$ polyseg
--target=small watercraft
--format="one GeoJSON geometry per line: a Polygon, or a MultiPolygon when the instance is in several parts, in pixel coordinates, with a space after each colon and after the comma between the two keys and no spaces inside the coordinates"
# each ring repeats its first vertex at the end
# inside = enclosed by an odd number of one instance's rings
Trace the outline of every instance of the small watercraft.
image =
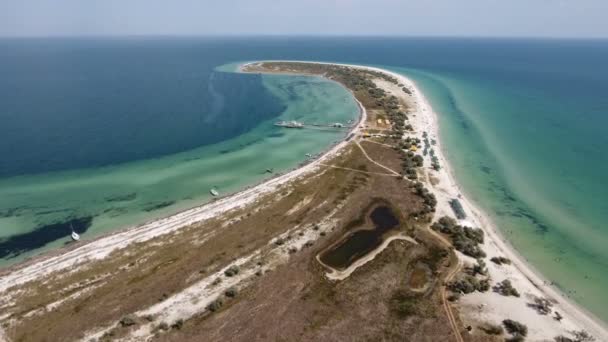
{"type": "Polygon", "coordinates": [[[267,171],[265,172],[269,173],[273,173],[275,171],[271,168],[269,168],[265,170],[267,171]]]}
{"type": "Polygon", "coordinates": [[[219,192],[214,188],[213,187],[210,191],[210,193],[214,196],[218,196],[219,194],[219,192]]]}
{"type": "Polygon", "coordinates": [[[71,224],[70,223],[71,229],[71,237],[73,241],[79,241],[80,239],[80,235],[74,231],[74,230],[71,224]]]}

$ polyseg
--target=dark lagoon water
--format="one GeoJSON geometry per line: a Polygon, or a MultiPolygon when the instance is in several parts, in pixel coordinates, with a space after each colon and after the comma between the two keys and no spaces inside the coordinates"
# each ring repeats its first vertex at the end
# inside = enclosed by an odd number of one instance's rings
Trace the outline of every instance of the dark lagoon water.
{"type": "Polygon", "coordinates": [[[604,133],[608,122],[608,41],[360,38],[249,38],[0,39],[0,239],[0,256],[8,264],[68,241],[66,236],[56,239],[69,223],[77,224],[86,239],[110,230],[162,216],[208,200],[208,187],[219,186],[223,192],[234,191],[263,179],[266,167],[284,170],[296,166],[307,152],[321,151],[341,136],[337,134],[302,135],[275,129],[271,123],[278,118],[337,121],[354,116],[355,107],[349,94],[333,83],[304,77],[273,77],[227,73],[217,67],[241,61],[268,59],[320,60],[381,66],[408,75],[417,82],[440,115],[441,137],[457,179],[473,200],[490,215],[517,250],[571,297],[608,321],[608,249],[608,134],[604,133]]]}
{"type": "Polygon", "coordinates": [[[387,206],[384,205],[373,208],[369,214],[369,218],[364,219],[370,222],[362,227],[353,227],[354,231],[343,238],[337,245],[326,251],[319,258],[324,264],[336,269],[343,270],[347,268],[357,260],[375,249],[381,245],[387,232],[398,227],[399,221],[392,210],[387,206]]]}

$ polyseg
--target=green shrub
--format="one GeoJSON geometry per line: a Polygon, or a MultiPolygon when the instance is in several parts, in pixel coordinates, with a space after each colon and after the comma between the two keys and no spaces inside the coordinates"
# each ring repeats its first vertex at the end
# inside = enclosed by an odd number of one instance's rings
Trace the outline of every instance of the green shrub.
{"type": "Polygon", "coordinates": [[[183,327],[183,323],[184,323],[183,319],[179,319],[171,325],[171,328],[179,330],[183,327]]]}
{"type": "Polygon", "coordinates": [[[227,277],[231,277],[236,275],[240,272],[240,268],[236,265],[233,265],[224,271],[224,273],[227,277]]]}
{"type": "Polygon", "coordinates": [[[236,288],[232,288],[234,287],[227,289],[225,292],[225,296],[231,298],[232,298],[236,297],[237,293],[237,292],[236,288]]]}
{"type": "Polygon", "coordinates": [[[482,258],[486,256],[485,252],[477,245],[481,244],[484,240],[484,234],[482,230],[477,228],[465,227],[458,225],[456,221],[452,218],[445,216],[441,218],[431,226],[432,229],[447,235],[451,238],[454,248],[466,255],[476,258],[482,258]]]}
{"type": "Polygon", "coordinates": [[[210,303],[207,307],[208,310],[212,312],[215,312],[219,310],[223,305],[223,301],[219,298],[214,301],[210,303]]]}
{"type": "Polygon", "coordinates": [[[466,276],[458,280],[448,283],[447,288],[451,291],[457,293],[469,294],[475,291],[481,292],[485,292],[489,290],[490,286],[489,281],[485,279],[481,280],[467,274],[466,276]]]}
{"type": "Polygon", "coordinates": [[[491,335],[501,335],[504,333],[504,329],[501,326],[487,323],[487,324],[480,326],[480,330],[484,331],[486,334],[491,335]]]}
{"type": "Polygon", "coordinates": [[[510,281],[511,280],[506,279],[494,286],[495,291],[505,296],[511,296],[520,297],[520,295],[518,291],[513,287],[510,281]]]}
{"type": "Polygon", "coordinates": [[[505,319],[504,321],[503,319],[503,324],[508,332],[514,336],[514,337],[519,336],[523,337],[527,336],[528,330],[527,326],[519,322],[509,319],[505,319]]]}
{"type": "Polygon", "coordinates": [[[507,264],[507,265],[511,264],[511,260],[505,257],[499,256],[501,257],[493,257],[489,260],[498,265],[507,264]]]}
{"type": "Polygon", "coordinates": [[[122,327],[126,327],[131,326],[137,324],[135,317],[134,317],[130,315],[123,317],[119,322],[122,327]]]}
{"type": "Polygon", "coordinates": [[[416,313],[416,298],[403,291],[396,291],[393,295],[391,299],[390,306],[391,310],[398,316],[402,318],[408,317],[416,313]]]}

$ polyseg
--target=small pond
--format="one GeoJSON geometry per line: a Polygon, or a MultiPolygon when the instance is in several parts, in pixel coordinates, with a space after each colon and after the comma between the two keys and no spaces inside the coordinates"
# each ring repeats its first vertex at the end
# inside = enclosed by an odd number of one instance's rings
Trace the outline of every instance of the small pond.
{"type": "Polygon", "coordinates": [[[322,263],[335,269],[342,270],[347,268],[351,265],[358,259],[380,246],[384,240],[384,236],[388,231],[398,228],[400,223],[399,220],[390,207],[383,205],[375,207],[370,213],[369,218],[364,221],[373,223],[373,227],[363,227],[347,235],[338,243],[322,253],[319,258],[322,263]]]}

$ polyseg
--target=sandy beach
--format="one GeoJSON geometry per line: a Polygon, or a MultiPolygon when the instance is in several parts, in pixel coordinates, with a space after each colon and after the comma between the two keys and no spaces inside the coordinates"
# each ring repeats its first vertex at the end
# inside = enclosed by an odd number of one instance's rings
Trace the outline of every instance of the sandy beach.
{"type": "MultiPolygon", "coordinates": [[[[488,257],[503,256],[511,260],[513,264],[500,266],[487,262],[492,285],[508,278],[522,295],[518,297],[506,297],[492,291],[464,295],[454,306],[459,309],[460,317],[465,326],[483,322],[499,324],[505,319],[512,319],[526,324],[529,330],[528,339],[534,341],[552,340],[559,335],[569,336],[570,331],[586,330],[599,341],[608,341],[608,331],[605,324],[565,296],[557,289],[549,285],[547,281],[512,248],[486,214],[479,210],[460,188],[444,155],[439,132],[438,116],[414,82],[405,76],[382,69],[355,65],[339,64],[346,66],[376,71],[390,75],[411,90],[411,95],[406,95],[397,85],[384,81],[378,81],[378,86],[410,103],[409,121],[415,130],[411,135],[422,139],[423,132],[436,141],[435,151],[442,169],[438,171],[432,170],[430,156],[424,156],[426,178],[422,179],[437,198],[438,202],[435,218],[446,216],[455,217],[449,201],[455,198],[459,199],[468,217],[459,224],[482,228],[487,235],[483,247],[488,257]],[[555,320],[552,315],[541,315],[528,305],[536,296],[556,301],[552,309],[564,316],[561,321],[555,320]],[[439,181],[431,183],[429,175],[439,181]]],[[[115,251],[127,248],[131,244],[144,241],[176,231],[183,227],[212,218],[253,203],[262,196],[271,193],[287,183],[302,179],[316,170],[326,161],[338,155],[350,142],[343,140],[314,160],[301,167],[240,192],[174,215],[92,240],[74,248],[58,251],[11,268],[0,275],[0,292],[38,278],[58,272],[69,273],[93,260],[103,259],[115,251]]],[[[352,127],[351,133],[357,134],[366,120],[367,112],[359,102],[360,114],[358,123],[352,127]]],[[[472,258],[459,254],[459,258],[465,263],[475,263],[472,258]]],[[[161,304],[155,311],[163,311],[161,304]]],[[[0,329],[0,341],[4,338],[0,329]]],[[[203,302],[198,306],[203,307],[207,304],[203,302]]]]}
{"type": "MultiPolygon", "coordinates": [[[[567,335],[571,331],[584,329],[599,340],[608,340],[608,331],[603,323],[586,310],[570,300],[546,280],[513,249],[490,219],[470,201],[457,183],[443,152],[445,147],[441,143],[439,131],[438,117],[423,94],[412,80],[399,74],[377,68],[366,68],[371,70],[383,72],[393,76],[413,90],[412,95],[416,108],[410,117],[410,121],[418,137],[422,138],[422,132],[427,132],[430,139],[437,141],[436,154],[440,162],[441,170],[432,174],[440,180],[437,185],[428,184],[438,198],[437,218],[447,216],[455,217],[448,200],[458,198],[467,214],[467,219],[461,220],[460,224],[482,228],[487,235],[483,248],[489,257],[502,256],[509,258],[513,263],[509,266],[498,266],[488,261],[489,274],[494,283],[508,278],[523,295],[519,298],[503,296],[491,291],[484,293],[477,292],[461,297],[462,322],[487,321],[498,324],[504,319],[508,318],[523,322],[529,326],[529,338],[534,341],[543,340],[551,340],[559,334],[567,335]],[[563,315],[564,319],[560,322],[548,315],[541,315],[527,305],[535,297],[541,297],[557,301],[553,309],[563,315]]],[[[459,253],[460,258],[472,264],[475,260],[459,253]]],[[[426,161],[430,164],[430,156],[425,156],[426,161]]],[[[392,92],[400,93],[398,88],[392,92]]]]}

